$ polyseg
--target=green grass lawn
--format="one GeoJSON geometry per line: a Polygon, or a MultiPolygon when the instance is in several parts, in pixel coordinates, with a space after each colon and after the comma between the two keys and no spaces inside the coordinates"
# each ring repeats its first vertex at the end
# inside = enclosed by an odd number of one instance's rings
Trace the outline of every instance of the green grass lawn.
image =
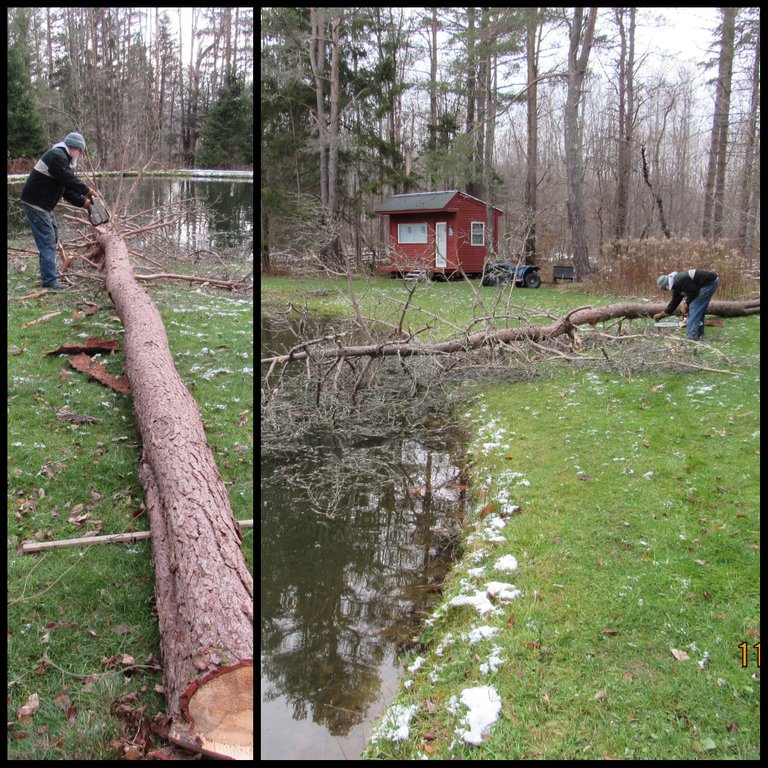
{"type": "MultiPolygon", "coordinates": [[[[119,395],[69,367],[66,356],[43,356],[43,351],[92,337],[122,340],[122,326],[106,296],[92,289],[48,295],[41,299],[8,302],[7,362],[8,366],[8,686],[9,758],[19,760],[119,759],[146,719],[164,710],[165,698],[158,691],[163,676],[150,668],[159,665],[159,639],[154,606],[150,542],[75,547],[23,555],[17,551],[22,541],[76,538],[90,532],[103,534],[145,530],[148,526],[136,469],[141,447],[130,396],[119,395]],[[74,413],[101,419],[101,423],[73,423],[55,418],[64,407],[74,413]],[[82,299],[102,305],[97,314],[85,315],[77,305],[82,299]],[[62,313],[45,322],[21,328],[25,324],[57,310],[62,313]],[[33,714],[21,715],[21,707],[37,704],[33,714]]],[[[164,319],[177,369],[196,400],[237,519],[253,517],[253,419],[252,300],[173,286],[149,289],[164,319]]],[[[9,276],[8,295],[23,295],[36,290],[31,278],[9,276]]],[[[123,374],[123,352],[98,359],[115,377],[123,374]]],[[[253,532],[244,530],[245,555],[253,568],[253,532]]]]}
{"type": "MultiPolygon", "coordinates": [[[[452,413],[467,431],[475,514],[466,522],[464,554],[444,586],[442,604],[423,621],[422,650],[404,662],[412,670],[364,756],[373,759],[759,759],[759,750],[759,471],[759,317],[725,319],[723,327],[707,329],[706,344],[693,344],[675,334],[659,335],[648,320],[633,322],[634,340],[605,342],[611,362],[578,365],[579,352],[548,362],[531,357],[530,372],[522,378],[510,361],[510,383],[462,384],[450,394],[452,413]],[[492,685],[499,699],[499,713],[475,745],[466,742],[468,707],[460,702],[464,690],[492,685]],[[507,583],[515,599],[494,598],[492,581],[507,583]],[[456,598],[485,600],[486,614],[471,604],[451,604],[456,598]],[[518,567],[512,571],[495,570],[512,556],[518,567]],[[483,626],[489,637],[472,642],[483,626]]],[[[577,287],[507,291],[479,288],[476,282],[418,286],[403,326],[425,341],[446,339],[479,318],[503,315],[500,325],[531,321],[546,323],[576,307],[612,303],[629,297],[584,295],[577,287]]],[[[327,315],[349,316],[345,282],[313,279],[269,279],[262,282],[262,307],[293,307],[327,315]]],[[[397,325],[409,290],[401,281],[352,281],[363,316],[397,325]]]]}
{"type": "MultiPolygon", "coordinates": [[[[412,670],[365,756],[374,759],[759,759],[759,507],[759,317],[725,319],[723,328],[708,329],[705,345],[694,345],[674,335],[659,338],[647,321],[634,321],[636,353],[654,345],[670,359],[687,365],[632,365],[631,351],[621,369],[579,366],[564,360],[516,383],[467,384],[451,394],[451,408],[470,436],[468,448],[475,513],[466,523],[465,551],[444,588],[442,604],[423,622],[422,650],[405,661],[412,670]],[[468,709],[460,700],[464,690],[492,685],[499,697],[499,713],[476,745],[465,742],[468,709]],[[488,598],[491,581],[504,582],[522,593],[510,601],[491,596],[485,615],[472,605],[451,603],[457,597],[488,598]],[[518,563],[514,571],[495,570],[509,555],[518,563]],[[490,636],[472,642],[482,626],[490,636]]],[[[419,289],[405,323],[412,331],[431,325],[423,340],[449,337],[453,326],[493,313],[509,315],[508,323],[535,310],[543,322],[574,307],[610,303],[627,297],[582,295],[577,288],[475,292],[465,284],[436,284],[419,289]]],[[[262,287],[262,302],[275,306],[287,300],[325,314],[349,314],[340,286],[321,280],[268,280],[262,287]]],[[[364,315],[396,324],[408,290],[400,281],[358,281],[354,283],[364,315]]]]}

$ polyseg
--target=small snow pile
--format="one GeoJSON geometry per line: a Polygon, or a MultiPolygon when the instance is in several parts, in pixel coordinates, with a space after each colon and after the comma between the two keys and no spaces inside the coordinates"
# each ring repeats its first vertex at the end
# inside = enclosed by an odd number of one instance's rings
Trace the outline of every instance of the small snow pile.
{"type": "Polygon", "coordinates": [[[477,590],[473,595],[459,595],[450,600],[449,605],[454,606],[471,605],[477,609],[481,616],[494,611],[494,607],[488,598],[486,592],[477,590]]]}
{"type": "Polygon", "coordinates": [[[494,636],[500,631],[498,628],[485,625],[474,628],[469,632],[468,637],[471,646],[483,640],[494,636]]]}
{"type": "Polygon", "coordinates": [[[479,667],[480,671],[483,675],[487,675],[491,673],[495,673],[502,666],[504,662],[500,655],[501,651],[500,647],[494,646],[487,662],[481,663],[479,667]]]}
{"type": "Polygon", "coordinates": [[[515,587],[515,585],[502,582],[488,582],[486,589],[489,594],[496,597],[499,601],[506,601],[515,599],[522,596],[523,594],[521,590],[515,587]]]}
{"type": "Polygon", "coordinates": [[[494,570],[511,571],[517,570],[518,566],[518,561],[513,555],[506,555],[499,559],[494,566],[494,570]]]}
{"type": "MultiPolygon", "coordinates": [[[[456,729],[456,733],[468,744],[481,744],[483,736],[497,720],[501,707],[501,699],[494,686],[482,686],[473,688],[464,689],[461,694],[460,700],[469,710],[462,722],[468,726],[469,730],[456,729]]],[[[455,704],[455,696],[451,699],[455,704]]]]}
{"type": "Polygon", "coordinates": [[[515,599],[522,596],[522,591],[515,587],[515,585],[502,582],[488,582],[484,590],[477,590],[471,595],[459,595],[453,598],[449,601],[448,605],[452,606],[473,605],[481,616],[490,613],[499,613],[500,609],[494,607],[489,598],[494,597],[499,601],[506,601],[515,599]]]}
{"type": "Polygon", "coordinates": [[[393,705],[387,711],[382,721],[381,725],[374,730],[371,736],[371,742],[375,742],[381,739],[396,741],[403,741],[409,737],[409,725],[411,717],[417,709],[417,705],[393,705]]]}

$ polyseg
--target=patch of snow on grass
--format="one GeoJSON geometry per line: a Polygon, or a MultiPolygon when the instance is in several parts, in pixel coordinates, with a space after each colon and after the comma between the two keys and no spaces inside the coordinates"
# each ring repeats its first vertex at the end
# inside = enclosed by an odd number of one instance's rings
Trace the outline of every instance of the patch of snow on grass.
{"type": "Polygon", "coordinates": [[[396,741],[402,741],[408,738],[410,734],[409,729],[410,720],[417,709],[417,705],[392,705],[387,711],[380,726],[375,729],[371,737],[371,742],[375,742],[381,739],[396,741]]]}
{"type": "Polygon", "coordinates": [[[481,744],[483,734],[487,733],[492,725],[497,721],[501,706],[501,699],[494,686],[481,686],[477,687],[464,689],[461,694],[460,702],[468,707],[468,711],[462,722],[467,725],[468,731],[460,728],[456,731],[463,741],[470,744],[481,744]]]}

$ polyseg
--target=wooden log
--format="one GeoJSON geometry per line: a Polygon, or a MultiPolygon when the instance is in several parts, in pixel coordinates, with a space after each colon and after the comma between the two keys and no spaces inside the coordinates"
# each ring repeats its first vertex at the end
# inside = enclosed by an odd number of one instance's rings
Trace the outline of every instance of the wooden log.
{"type": "Polygon", "coordinates": [[[242,539],[231,509],[226,490],[205,435],[198,407],[176,371],[159,311],[133,275],[125,241],[109,225],[94,232],[105,251],[106,288],[125,329],[126,370],[133,391],[134,408],[144,447],[138,467],[149,518],[155,574],[155,593],[161,640],[165,693],[172,722],[168,735],[174,742],[207,755],[253,760],[253,580],[242,551],[242,539]]]}

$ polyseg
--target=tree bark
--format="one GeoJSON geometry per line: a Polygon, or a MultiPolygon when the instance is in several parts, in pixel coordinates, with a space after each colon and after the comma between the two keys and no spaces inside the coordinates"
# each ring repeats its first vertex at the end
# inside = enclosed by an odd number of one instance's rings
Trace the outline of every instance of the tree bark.
{"type": "Polygon", "coordinates": [[[110,229],[96,231],[105,252],[106,287],[125,328],[126,371],[133,391],[134,408],[144,447],[138,473],[144,488],[152,538],[156,603],[160,628],[166,700],[173,722],[169,735],[173,741],[205,754],[243,757],[252,756],[253,579],[242,552],[242,538],[231,509],[225,487],[205,435],[198,407],[176,371],[161,316],[153,302],[134,278],[125,242],[110,229]]]}
{"type": "MultiPolygon", "coordinates": [[[[356,346],[336,346],[310,352],[304,348],[307,344],[300,345],[302,349],[293,350],[287,354],[261,359],[261,365],[271,365],[270,372],[277,365],[312,357],[316,359],[342,359],[352,357],[368,356],[372,357],[434,355],[448,354],[470,350],[494,343],[529,340],[535,341],[554,338],[566,334],[571,334],[576,326],[594,324],[618,318],[634,319],[652,316],[665,308],[667,302],[654,304],[634,304],[630,302],[622,302],[601,307],[582,307],[546,326],[529,326],[521,328],[479,332],[466,335],[459,339],[431,344],[393,342],[356,346]]],[[[745,316],[760,313],[760,298],[742,302],[710,301],[706,314],[727,317],[745,316]]]]}
{"type": "Polygon", "coordinates": [[[706,182],[703,233],[705,239],[716,239],[722,236],[722,219],[725,179],[725,169],[727,158],[727,135],[728,131],[736,17],[739,8],[722,8],[723,22],[722,20],[718,75],[716,83],[716,95],[706,182]]]}
{"type": "Polygon", "coordinates": [[[583,183],[584,170],[583,153],[583,121],[579,117],[579,105],[582,99],[587,66],[592,45],[597,13],[597,7],[591,7],[585,23],[583,16],[584,8],[576,7],[570,29],[568,63],[568,83],[565,108],[564,133],[566,170],[568,193],[567,209],[573,249],[574,281],[581,282],[589,272],[589,249],[583,183]]]}

